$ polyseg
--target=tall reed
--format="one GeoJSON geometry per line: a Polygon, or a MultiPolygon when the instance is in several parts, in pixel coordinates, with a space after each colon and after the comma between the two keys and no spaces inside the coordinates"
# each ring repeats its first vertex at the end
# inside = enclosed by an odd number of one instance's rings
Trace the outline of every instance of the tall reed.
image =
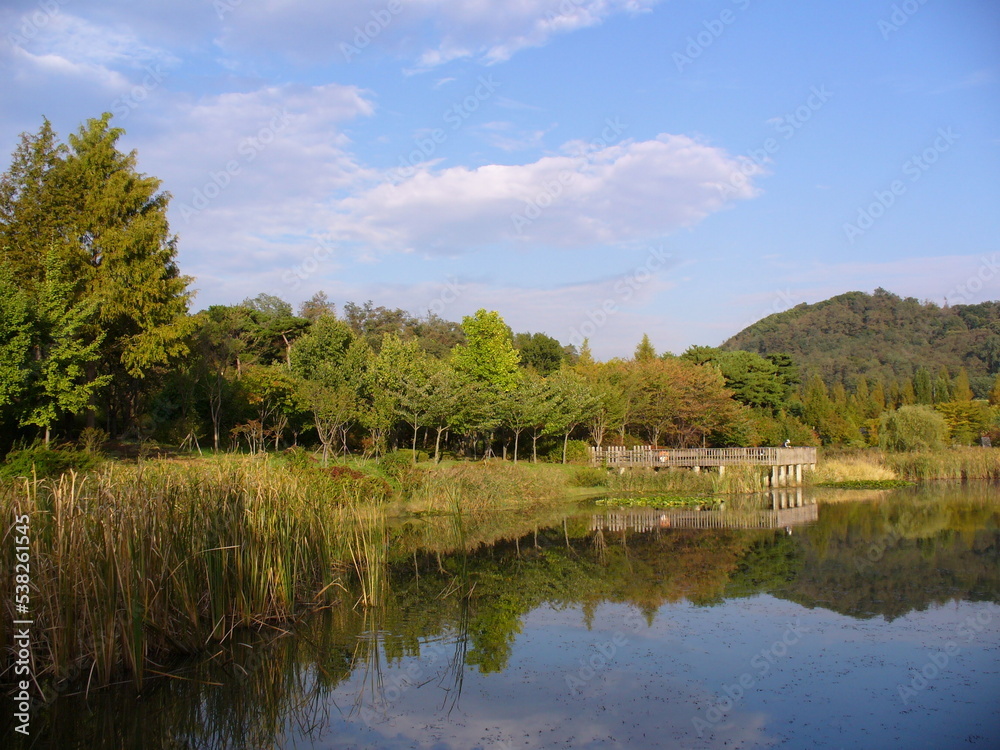
{"type": "MultiPolygon", "coordinates": [[[[350,581],[350,528],[377,522],[377,510],[363,518],[353,509],[367,500],[358,491],[337,494],[334,483],[271,468],[263,463],[235,458],[188,466],[154,462],[134,466],[112,465],[92,476],[64,475],[59,479],[0,484],[0,516],[10,530],[17,515],[30,517],[31,595],[36,676],[55,682],[75,674],[84,674],[92,684],[106,683],[122,672],[141,684],[145,667],[168,654],[198,651],[211,641],[225,639],[237,628],[293,617],[301,606],[331,603],[350,581]]],[[[12,607],[14,589],[13,566],[0,567],[0,595],[7,610],[0,624],[0,640],[11,643],[12,607]]],[[[9,658],[1,667],[6,680],[11,676],[9,658]]],[[[370,554],[376,547],[368,544],[359,554],[370,554]]]]}

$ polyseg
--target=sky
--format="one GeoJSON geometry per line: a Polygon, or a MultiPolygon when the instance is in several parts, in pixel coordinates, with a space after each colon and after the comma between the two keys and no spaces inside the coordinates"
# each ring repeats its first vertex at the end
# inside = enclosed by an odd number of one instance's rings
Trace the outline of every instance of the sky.
{"type": "Polygon", "coordinates": [[[265,291],[297,305],[321,289],[338,305],[363,301],[458,321],[480,308],[498,310],[514,331],[540,332],[579,346],[586,337],[598,359],[630,355],[645,332],[658,351],[681,352],[692,344],[715,346],[761,317],[848,291],[885,290],[942,305],[1000,299],[1000,5],[993,0],[841,0],[831,4],[778,0],[379,0],[372,2],[305,0],[3,0],[0,17],[0,152],[11,154],[22,132],[36,132],[46,117],[64,140],[90,118],[113,112],[122,150],[136,150],[139,170],[162,180],[182,273],[193,277],[193,309],[236,303],[265,291]]]}

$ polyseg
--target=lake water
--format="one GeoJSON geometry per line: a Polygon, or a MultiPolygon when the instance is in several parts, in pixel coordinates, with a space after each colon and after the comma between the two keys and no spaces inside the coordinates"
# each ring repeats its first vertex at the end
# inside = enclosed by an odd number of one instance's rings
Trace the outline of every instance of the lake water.
{"type": "Polygon", "coordinates": [[[33,724],[32,748],[475,748],[896,748],[1000,748],[1000,496],[994,485],[938,485],[888,492],[813,492],[759,501],[784,509],[768,513],[742,507],[702,517],[668,511],[620,511],[585,506],[536,518],[516,513],[411,520],[393,527],[389,579],[379,607],[351,608],[357,592],[347,592],[345,607],[313,616],[290,632],[248,636],[194,664],[173,665],[174,677],[154,679],[139,697],[127,686],[58,700],[33,724]]]}

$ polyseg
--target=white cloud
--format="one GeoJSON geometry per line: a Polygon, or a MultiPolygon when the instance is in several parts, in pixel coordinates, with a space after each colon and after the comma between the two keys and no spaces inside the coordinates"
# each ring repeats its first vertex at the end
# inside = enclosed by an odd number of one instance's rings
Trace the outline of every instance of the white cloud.
{"type": "Polygon", "coordinates": [[[518,165],[487,165],[474,169],[454,167],[437,171],[428,166],[416,167],[412,175],[397,184],[386,182],[335,203],[330,228],[335,238],[380,251],[412,251],[451,254],[504,242],[517,245],[576,247],[632,241],[658,237],[695,224],[733,200],[752,198],[757,192],[750,180],[733,180],[740,172],[740,162],[723,151],[684,136],[663,134],[653,140],[594,148],[568,143],[565,155],[544,157],[533,163],[518,165]]]}
{"type": "Polygon", "coordinates": [[[555,36],[599,24],[615,14],[644,12],[661,0],[523,0],[507,3],[492,3],[481,0],[396,0],[370,4],[346,3],[334,10],[309,0],[285,0],[278,14],[274,8],[242,3],[223,16],[224,30],[218,39],[223,48],[235,50],[264,49],[304,60],[348,62],[376,48],[415,62],[417,71],[435,68],[456,59],[474,58],[488,64],[504,61],[523,48],[543,46],[555,36]]]}

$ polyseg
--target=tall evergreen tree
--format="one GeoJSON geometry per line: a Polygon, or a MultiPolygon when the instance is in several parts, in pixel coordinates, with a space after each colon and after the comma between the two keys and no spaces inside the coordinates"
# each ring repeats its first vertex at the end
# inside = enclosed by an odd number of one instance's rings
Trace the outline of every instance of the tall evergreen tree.
{"type": "Polygon", "coordinates": [[[928,405],[934,403],[932,380],[930,374],[926,368],[922,366],[917,369],[913,379],[913,388],[915,396],[915,403],[928,405]]]}
{"type": "Polygon", "coordinates": [[[136,422],[153,376],[162,367],[187,352],[186,337],[191,328],[187,314],[189,278],[180,275],[176,262],[176,239],[170,232],[166,214],[170,195],[159,191],[161,181],[136,171],[137,152],[123,153],[116,146],[124,131],[110,126],[111,114],[106,113],[100,118],[90,120],[69,138],[71,152],[56,169],[55,185],[66,203],[62,230],[71,243],[69,262],[84,283],[84,294],[97,306],[96,335],[102,335],[98,373],[112,378],[115,385],[109,405],[109,422],[114,428],[116,415],[136,422]]]}
{"type": "Polygon", "coordinates": [[[0,177],[0,253],[12,274],[27,291],[42,283],[46,255],[52,247],[62,247],[65,237],[63,222],[65,218],[65,193],[58,181],[58,168],[62,165],[66,149],[59,143],[49,121],[45,119],[37,134],[23,133],[12,157],[10,168],[0,177]]]}
{"type": "Polygon", "coordinates": [[[657,355],[648,335],[644,333],[641,341],[637,346],[633,357],[635,361],[640,362],[648,361],[656,358],[657,355]]]}

